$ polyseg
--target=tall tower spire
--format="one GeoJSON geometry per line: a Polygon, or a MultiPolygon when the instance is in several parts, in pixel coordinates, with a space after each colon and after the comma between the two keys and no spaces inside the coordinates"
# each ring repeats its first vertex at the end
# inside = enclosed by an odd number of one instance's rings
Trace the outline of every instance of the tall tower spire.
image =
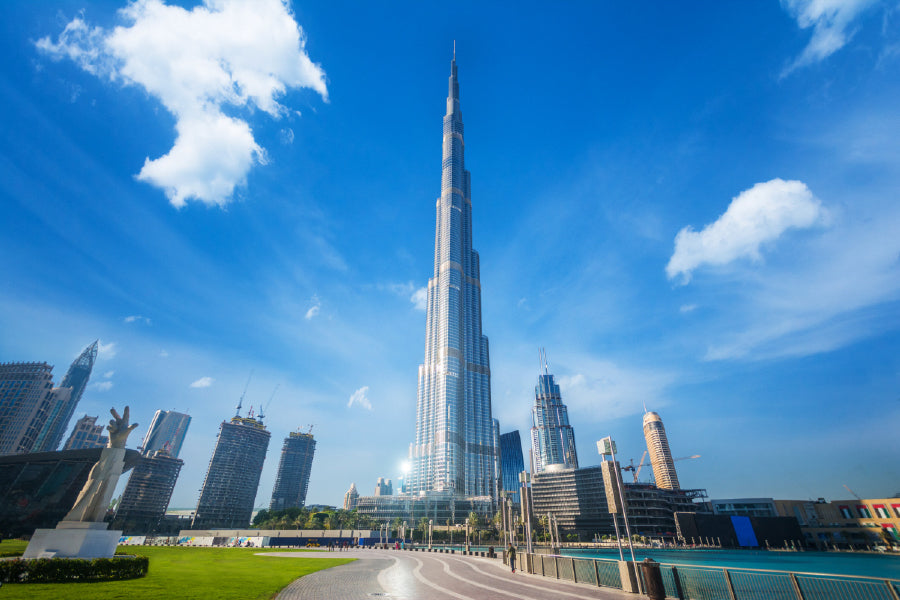
{"type": "Polygon", "coordinates": [[[488,338],[482,334],[479,254],[472,249],[472,226],[470,176],[464,165],[464,130],[460,108],[458,75],[454,49],[443,127],[441,196],[436,202],[434,269],[428,287],[425,355],[423,364],[419,367],[415,442],[410,446],[411,469],[408,481],[410,493],[444,492],[459,496],[492,496],[496,493],[494,468],[495,446],[491,410],[488,338]]]}
{"type": "Polygon", "coordinates": [[[34,451],[38,452],[51,451],[56,451],[59,447],[64,434],[89,381],[93,367],[98,355],[99,345],[99,340],[95,340],[73,361],[58,387],[54,391],[54,397],[47,420],[35,441],[34,451]],[[62,392],[67,388],[71,392],[62,392]]]}

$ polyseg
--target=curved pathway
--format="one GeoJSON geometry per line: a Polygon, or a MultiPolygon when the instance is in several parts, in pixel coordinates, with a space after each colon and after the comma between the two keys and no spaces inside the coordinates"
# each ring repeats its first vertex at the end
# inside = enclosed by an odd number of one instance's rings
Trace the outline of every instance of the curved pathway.
{"type": "Polygon", "coordinates": [[[277,600],[292,600],[325,598],[339,600],[370,600],[377,598],[404,600],[428,599],[443,600],[552,600],[635,599],[635,595],[608,588],[601,588],[517,572],[513,574],[500,560],[440,553],[366,549],[337,552],[279,552],[260,554],[269,557],[304,558],[358,558],[355,562],[310,574],[293,582],[277,596],[277,600]]]}

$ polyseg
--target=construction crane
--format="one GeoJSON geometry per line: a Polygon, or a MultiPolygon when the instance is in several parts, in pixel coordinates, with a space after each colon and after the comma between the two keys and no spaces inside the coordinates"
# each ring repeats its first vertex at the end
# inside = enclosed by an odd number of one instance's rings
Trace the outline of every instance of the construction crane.
{"type": "MultiPolygon", "coordinates": [[[[642,468],[646,464],[650,464],[644,462],[648,453],[645,449],[640,462],[637,466],[633,465],[635,460],[631,459],[631,464],[620,469],[623,471],[630,471],[634,472],[633,478],[635,483],[637,483],[639,474],[642,468]]],[[[698,454],[698,455],[685,456],[672,459],[672,462],[699,458],[702,456],[698,454]]]]}
{"type": "Polygon", "coordinates": [[[270,397],[268,401],[265,405],[260,407],[258,415],[258,420],[262,421],[265,417],[265,413],[268,409],[274,397],[280,386],[280,384],[277,384],[270,397]]]}
{"type": "Polygon", "coordinates": [[[254,370],[251,370],[246,383],[243,391],[240,397],[238,405],[236,407],[236,417],[240,417],[240,411],[242,407],[242,404],[250,382],[254,372],[254,370]]]}
{"type": "Polygon", "coordinates": [[[862,501],[862,498],[858,495],[845,484],[842,486],[849,491],[857,500],[862,501]]]}

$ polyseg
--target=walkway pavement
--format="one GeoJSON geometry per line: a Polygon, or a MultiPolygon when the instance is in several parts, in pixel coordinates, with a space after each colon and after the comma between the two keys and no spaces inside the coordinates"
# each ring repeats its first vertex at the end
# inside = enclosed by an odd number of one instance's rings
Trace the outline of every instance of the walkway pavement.
{"type": "Polygon", "coordinates": [[[376,598],[395,600],[419,600],[423,599],[448,600],[508,600],[512,598],[526,600],[635,600],[636,596],[619,590],[591,586],[526,574],[518,570],[513,575],[501,560],[439,553],[368,549],[339,552],[278,552],[261,554],[268,557],[303,558],[359,558],[355,562],[310,574],[293,582],[277,596],[277,600],[325,599],[344,600],[372,600],[376,598]]]}

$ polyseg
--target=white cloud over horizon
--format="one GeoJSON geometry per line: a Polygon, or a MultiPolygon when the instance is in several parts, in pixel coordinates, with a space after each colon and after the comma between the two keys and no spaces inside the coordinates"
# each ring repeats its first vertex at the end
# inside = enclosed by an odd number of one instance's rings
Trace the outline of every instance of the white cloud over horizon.
{"type": "Polygon", "coordinates": [[[106,380],[106,381],[97,382],[89,384],[89,388],[95,391],[100,392],[104,392],[108,391],[114,387],[114,383],[111,381],[106,380]]]}
{"type": "Polygon", "coordinates": [[[369,386],[363,386],[355,391],[350,397],[347,406],[349,408],[356,404],[370,411],[374,410],[368,397],[369,386]]]}
{"type": "Polygon", "coordinates": [[[116,355],[118,350],[115,342],[110,342],[106,344],[99,340],[98,345],[98,354],[97,356],[98,360],[108,360],[114,358],[116,355]]]}
{"type": "Polygon", "coordinates": [[[801,29],[812,29],[812,37],[802,53],[784,69],[781,76],[786,76],[798,68],[822,61],[847,44],[856,32],[852,24],[865,11],[880,0],[782,0],[782,6],[794,18],[801,29]]]}
{"type": "Polygon", "coordinates": [[[151,319],[140,315],[131,315],[124,318],[124,322],[127,323],[140,322],[144,323],[148,325],[152,324],[151,319]]]}
{"type": "Polygon", "coordinates": [[[304,318],[307,320],[311,320],[320,313],[321,307],[321,302],[317,296],[313,296],[312,300],[313,304],[307,311],[304,318]]]}
{"type": "Polygon", "coordinates": [[[682,284],[688,283],[694,270],[703,265],[713,265],[722,266],[742,258],[749,258],[755,261],[761,260],[760,248],[765,244],[771,244],[787,230],[808,228],[827,223],[828,212],[804,183],[799,181],[787,181],[777,178],[766,182],[758,183],[734,198],[725,212],[714,222],[697,232],[690,225],[681,229],[676,236],[674,251],[665,269],[668,278],[672,279],[680,275],[682,284]]]}
{"type": "Polygon", "coordinates": [[[222,207],[232,199],[235,188],[244,184],[252,166],[266,163],[266,152],[256,141],[248,121],[233,114],[259,109],[276,120],[296,113],[277,101],[288,89],[311,88],[328,101],[324,70],[311,61],[305,50],[305,34],[283,0],[208,0],[190,10],[164,4],[163,0],[136,0],[118,12],[125,24],[109,30],[91,26],[80,16],[69,22],[54,43],[49,36],[41,38],[35,45],[54,59],[70,59],[87,72],[115,83],[139,86],[161,102],[176,119],[176,141],[167,154],[154,159],[147,157],[137,178],[164,190],[172,206],[181,208],[191,199],[222,207]]]}
{"type": "Polygon", "coordinates": [[[208,388],[214,383],[215,379],[209,376],[205,376],[196,380],[190,384],[189,388],[208,388]]]}

